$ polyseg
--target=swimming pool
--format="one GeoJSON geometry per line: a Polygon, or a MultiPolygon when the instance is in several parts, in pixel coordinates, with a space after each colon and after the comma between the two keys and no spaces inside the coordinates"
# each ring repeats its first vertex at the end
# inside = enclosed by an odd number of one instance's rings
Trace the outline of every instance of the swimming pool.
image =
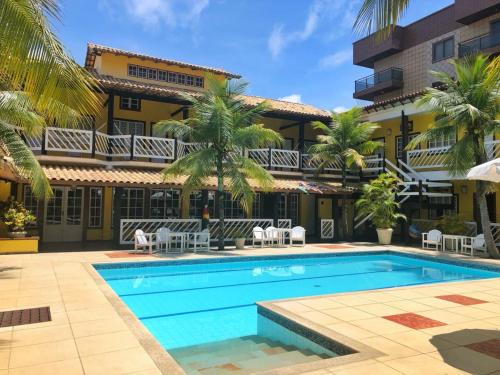
{"type": "Polygon", "coordinates": [[[316,254],[289,256],[255,257],[233,257],[186,261],[167,261],[132,263],[98,264],[93,266],[163,346],[167,349],[173,349],[242,337],[256,335],[258,318],[256,302],[269,300],[422,284],[500,277],[498,270],[475,268],[464,263],[450,263],[434,261],[428,258],[386,251],[368,253],[316,254]]]}

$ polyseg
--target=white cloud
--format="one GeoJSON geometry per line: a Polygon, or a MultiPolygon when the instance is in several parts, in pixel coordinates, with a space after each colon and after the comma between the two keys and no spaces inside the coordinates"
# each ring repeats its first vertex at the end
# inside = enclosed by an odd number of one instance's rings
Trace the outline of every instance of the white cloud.
{"type": "Polygon", "coordinates": [[[106,10],[116,16],[114,9],[126,9],[126,15],[132,19],[132,21],[139,23],[147,30],[154,30],[166,26],[172,28],[178,27],[187,28],[191,27],[197,23],[202,13],[209,5],[210,0],[99,0],[99,7],[106,10]]]}
{"type": "Polygon", "coordinates": [[[309,9],[302,29],[286,30],[283,24],[276,24],[273,29],[268,39],[268,48],[273,58],[277,58],[287,46],[293,43],[303,42],[313,36],[322,22],[327,21],[334,31],[327,34],[338,35],[349,29],[352,25],[353,10],[359,6],[360,0],[314,0],[309,9]]]}
{"type": "Polygon", "coordinates": [[[343,106],[338,106],[334,108],[333,107],[333,111],[337,113],[342,113],[347,111],[349,109],[343,106]]]}
{"type": "Polygon", "coordinates": [[[324,69],[329,68],[334,68],[348,62],[352,61],[352,50],[350,47],[349,49],[338,51],[330,55],[323,57],[319,62],[319,66],[324,69]]]}
{"type": "Polygon", "coordinates": [[[292,95],[285,96],[278,99],[278,100],[290,102],[295,103],[302,103],[301,96],[300,94],[290,94],[292,95]]]}

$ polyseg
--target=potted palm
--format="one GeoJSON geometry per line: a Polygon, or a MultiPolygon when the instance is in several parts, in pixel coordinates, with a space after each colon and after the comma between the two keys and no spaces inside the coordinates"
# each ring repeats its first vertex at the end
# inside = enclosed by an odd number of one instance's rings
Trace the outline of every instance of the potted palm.
{"type": "Polygon", "coordinates": [[[25,208],[22,203],[16,201],[10,198],[6,203],[6,204],[2,213],[2,219],[3,223],[7,226],[8,230],[7,235],[11,238],[19,238],[26,237],[27,233],[25,230],[26,225],[30,224],[35,222],[36,218],[32,213],[32,212],[25,208]]]}
{"type": "Polygon", "coordinates": [[[235,243],[236,249],[244,249],[245,241],[246,240],[245,233],[238,229],[236,229],[231,233],[232,235],[232,237],[235,243]]]}
{"type": "Polygon", "coordinates": [[[370,220],[376,227],[379,243],[384,245],[391,243],[393,228],[399,219],[406,219],[405,216],[398,212],[399,205],[396,201],[396,195],[399,180],[393,173],[383,173],[369,183],[364,185],[362,189],[362,196],[356,202],[356,207],[361,215],[365,215],[369,216],[370,220]]]}

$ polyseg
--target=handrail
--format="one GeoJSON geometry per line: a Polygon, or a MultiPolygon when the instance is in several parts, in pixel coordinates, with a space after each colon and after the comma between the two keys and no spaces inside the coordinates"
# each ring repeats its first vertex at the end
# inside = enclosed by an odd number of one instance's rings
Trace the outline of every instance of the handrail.
{"type": "Polygon", "coordinates": [[[361,78],[355,81],[355,92],[363,91],[372,87],[380,83],[392,80],[403,81],[403,69],[394,67],[391,67],[375,73],[371,75],[361,78]]]}

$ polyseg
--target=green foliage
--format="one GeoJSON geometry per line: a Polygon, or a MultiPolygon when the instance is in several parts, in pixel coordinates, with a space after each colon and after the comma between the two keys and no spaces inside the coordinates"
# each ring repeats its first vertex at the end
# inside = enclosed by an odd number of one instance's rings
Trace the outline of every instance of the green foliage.
{"type": "Polygon", "coordinates": [[[406,219],[404,215],[398,213],[399,205],[396,201],[396,194],[400,180],[393,173],[382,173],[368,184],[364,184],[362,190],[362,196],[356,201],[355,205],[361,215],[372,215],[370,219],[377,229],[384,229],[393,228],[399,219],[406,219]]]}
{"type": "Polygon", "coordinates": [[[20,232],[24,231],[26,225],[36,222],[36,217],[32,213],[24,207],[22,203],[16,201],[12,198],[10,198],[5,204],[3,208],[1,217],[3,222],[8,228],[10,232],[20,232]]]}
{"type": "Polygon", "coordinates": [[[246,238],[246,236],[244,232],[240,229],[237,228],[231,231],[230,231],[229,235],[232,239],[245,238],[246,238]]]}
{"type": "Polygon", "coordinates": [[[464,220],[458,215],[443,215],[439,220],[437,226],[444,234],[463,235],[467,235],[467,227],[464,220]]]}
{"type": "Polygon", "coordinates": [[[386,37],[391,30],[392,26],[396,25],[401,17],[405,12],[411,2],[410,0],[364,0],[356,18],[353,28],[360,35],[367,35],[373,32],[377,32],[379,36],[386,37]]]}
{"type": "Polygon", "coordinates": [[[374,131],[380,127],[376,124],[368,122],[362,122],[362,109],[355,107],[345,112],[341,113],[332,112],[332,120],[330,124],[326,125],[320,122],[313,122],[314,128],[322,131],[323,135],[319,135],[317,139],[319,143],[311,146],[310,151],[312,155],[312,159],[320,162],[320,169],[331,163],[336,163],[340,162],[343,170],[343,184],[345,187],[345,169],[355,166],[360,168],[365,167],[364,156],[371,154],[379,148],[383,147],[383,143],[376,141],[372,141],[371,137],[374,131]]]}

